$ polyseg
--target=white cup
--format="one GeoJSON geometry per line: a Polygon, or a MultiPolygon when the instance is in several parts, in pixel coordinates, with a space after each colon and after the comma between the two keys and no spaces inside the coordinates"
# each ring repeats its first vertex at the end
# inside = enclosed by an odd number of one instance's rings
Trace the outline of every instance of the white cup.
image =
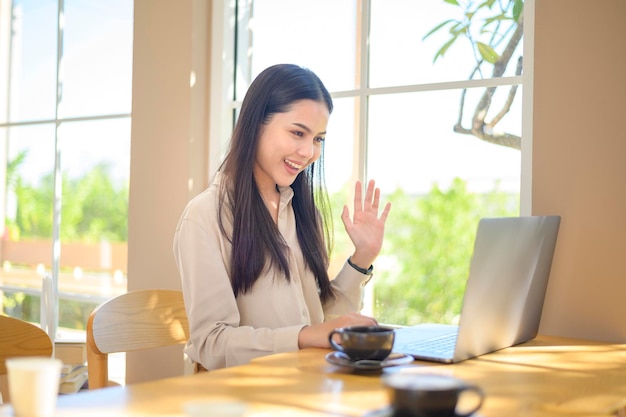
{"type": "Polygon", "coordinates": [[[8,374],[10,401],[16,417],[52,417],[55,411],[58,393],[62,361],[48,357],[16,357],[5,360],[8,374]]]}
{"type": "Polygon", "coordinates": [[[182,405],[187,416],[192,417],[242,417],[245,413],[248,407],[246,403],[242,401],[234,399],[231,400],[226,399],[222,400],[200,400],[188,402],[182,405]]]}

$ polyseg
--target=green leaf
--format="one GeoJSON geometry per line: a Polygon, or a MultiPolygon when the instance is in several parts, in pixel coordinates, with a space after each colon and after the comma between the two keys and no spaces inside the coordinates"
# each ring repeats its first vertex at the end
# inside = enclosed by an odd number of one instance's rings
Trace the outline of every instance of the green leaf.
{"type": "Polygon", "coordinates": [[[459,6],[459,4],[457,0],[443,0],[447,3],[454,5],[459,6]]]}
{"type": "Polygon", "coordinates": [[[461,23],[462,22],[456,22],[458,23],[450,27],[449,32],[451,34],[456,37],[457,37],[461,34],[469,32],[468,31],[468,26],[461,23]]]}
{"type": "Polygon", "coordinates": [[[433,63],[436,62],[439,57],[443,57],[450,46],[456,41],[457,37],[453,37],[440,48],[436,54],[433,60],[433,63]]]}
{"type": "Polygon", "coordinates": [[[504,14],[500,14],[495,16],[487,18],[484,20],[484,24],[481,26],[484,28],[493,23],[499,21],[508,20],[508,19],[504,14]]]}
{"type": "Polygon", "coordinates": [[[491,46],[481,42],[477,42],[476,44],[479,52],[483,59],[488,62],[492,64],[494,64],[498,61],[499,57],[497,53],[491,46]]]}
{"type": "Polygon", "coordinates": [[[513,9],[513,18],[517,23],[519,20],[519,18],[522,12],[523,12],[523,8],[524,4],[523,5],[523,0],[515,0],[515,1],[513,9]]]}
{"type": "Polygon", "coordinates": [[[449,19],[441,23],[434,28],[430,30],[427,34],[423,36],[422,40],[424,40],[434,33],[439,30],[444,26],[452,22],[461,23],[453,19],[449,19]]]}
{"type": "Polygon", "coordinates": [[[492,31],[488,28],[494,24],[494,23],[498,24],[502,21],[509,20],[511,19],[503,14],[498,14],[500,15],[493,16],[485,19],[483,24],[482,24],[480,32],[481,34],[488,33],[492,33],[496,35],[500,35],[497,31],[499,27],[497,24],[494,29],[496,30],[492,31]]]}

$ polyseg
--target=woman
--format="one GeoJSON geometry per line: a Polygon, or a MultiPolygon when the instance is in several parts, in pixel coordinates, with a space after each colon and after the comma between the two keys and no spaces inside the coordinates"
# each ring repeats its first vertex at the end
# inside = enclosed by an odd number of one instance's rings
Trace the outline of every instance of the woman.
{"type": "Polygon", "coordinates": [[[244,99],[228,152],[211,185],[187,204],[177,227],[174,240],[174,253],[181,279],[191,334],[185,351],[194,362],[207,369],[215,369],[245,363],[255,357],[309,347],[329,347],[328,335],[332,329],[352,325],[375,325],[377,320],[359,314],[363,287],[371,277],[371,265],[381,250],[385,224],[390,208],[388,203],[378,217],[380,193],[371,180],[363,200],[361,184],[356,183],[353,218],[345,205],[341,217],[355,250],[335,279],[330,281],[327,271],[329,260],[328,200],[323,185],[321,155],[329,117],[333,107],[330,95],[318,77],[310,71],[294,65],[281,64],[267,68],[252,83],[244,99]]]}

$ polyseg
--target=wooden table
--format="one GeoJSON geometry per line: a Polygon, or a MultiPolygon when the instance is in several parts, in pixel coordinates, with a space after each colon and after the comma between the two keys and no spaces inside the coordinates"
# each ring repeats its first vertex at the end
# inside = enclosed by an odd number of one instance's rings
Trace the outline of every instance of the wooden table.
{"type": "MultiPolygon", "coordinates": [[[[249,364],[201,374],[165,379],[123,387],[107,388],[59,398],[57,417],[80,416],[185,416],[181,405],[188,401],[205,399],[238,398],[249,402],[250,409],[246,416],[362,416],[373,410],[385,407],[388,403],[387,393],[382,385],[379,370],[359,373],[327,363],[323,357],[330,351],[321,349],[306,349],[298,352],[274,355],[258,359],[249,364]]],[[[478,414],[485,417],[508,416],[626,416],[626,346],[579,340],[540,336],[533,341],[453,365],[442,365],[418,361],[401,368],[387,368],[384,372],[433,372],[450,374],[481,386],[486,394],[486,400],[478,414]]]]}

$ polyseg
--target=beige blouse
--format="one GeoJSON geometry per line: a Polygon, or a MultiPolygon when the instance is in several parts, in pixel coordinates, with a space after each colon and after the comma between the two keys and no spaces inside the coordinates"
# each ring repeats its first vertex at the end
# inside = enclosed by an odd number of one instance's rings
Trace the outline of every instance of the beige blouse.
{"type": "MultiPolygon", "coordinates": [[[[218,186],[224,175],[218,172],[212,185],[189,202],[180,219],[174,236],[174,255],[181,278],[186,308],[190,326],[190,339],[185,349],[186,354],[195,362],[199,363],[209,370],[246,363],[253,358],[274,353],[298,350],[298,335],[302,327],[309,324],[319,324],[327,318],[361,309],[363,287],[372,276],[360,273],[346,263],[331,284],[337,296],[336,300],[325,305],[321,304],[314,275],[306,267],[297,238],[295,218],[291,202],[294,191],[289,187],[281,188],[278,228],[291,250],[289,254],[290,282],[271,273],[261,276],[250,291],[235,298],[230,280],[231,243],[222,235],[218,222],[218,186]]],[[[225,223],[226,230],[230,233],[233,224],[225,223]]]]}

